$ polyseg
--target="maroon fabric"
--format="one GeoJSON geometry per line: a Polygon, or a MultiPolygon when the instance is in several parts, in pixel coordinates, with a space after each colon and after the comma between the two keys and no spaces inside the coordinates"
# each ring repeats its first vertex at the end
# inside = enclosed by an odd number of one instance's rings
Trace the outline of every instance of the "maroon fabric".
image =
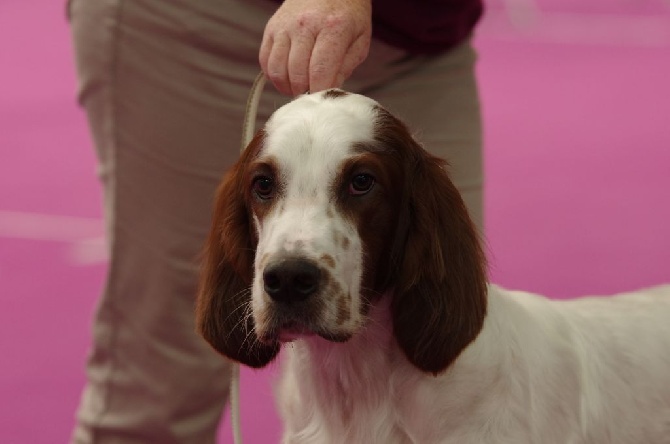
{"type": "Polygon", "coordinates": [[[460,43],[470,35],[483,12],[483,5],[482,0],[373,0],[373,35],[378,38],[394,46],[399,47],[415,54],[434,54],[446,51],[460,43]]]}
{"type": "MultiPolygon", "coordinates": [[[[483,11],[483,5],[482,0],[373,0],[373,36],[389,44],[406,50],[414,54],[435,54],[446,51],[460,43],[471,34],[483,11]]],[[[281,0],[273,0],[280,4],[281,0]]]]}

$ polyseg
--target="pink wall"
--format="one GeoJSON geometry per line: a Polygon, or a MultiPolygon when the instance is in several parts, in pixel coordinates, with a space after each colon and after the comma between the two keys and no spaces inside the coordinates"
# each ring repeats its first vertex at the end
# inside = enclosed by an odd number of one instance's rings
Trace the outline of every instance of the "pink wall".
{"type": "MultiPolygon", "coordinates": [[[[496,1],[475,39],[480,53],[479,74],[485,122],[487,189],[486,210],[487,246],[491,260],[491,277],[497,282],[562,298],[587,293],[608,293],[670,281],[670,39],[670,8],[662,0],[542,0],[539,11],[521,28],[512,26],[496,1]],[[558,16],[555,12],[628,13],[624,16],[558,16]]],[[[65,443],[73,421],[73,414],[84,378],[83,364],[88,343],[90,318],[104,274],[99,186],[95,178],[95,163],[83,115],[74,103],[75,85],[68,31],[61,2],[52,0],[3,0],[0,4],[0,357],[0,443],[65,443]]],[[[274,442],[280,432],[271,397],[272,372],[243,372],[243,425],[247,443],[274,442]]],[[[221,430],[221,442],[231,442],[227,422],[221,430]]]]}

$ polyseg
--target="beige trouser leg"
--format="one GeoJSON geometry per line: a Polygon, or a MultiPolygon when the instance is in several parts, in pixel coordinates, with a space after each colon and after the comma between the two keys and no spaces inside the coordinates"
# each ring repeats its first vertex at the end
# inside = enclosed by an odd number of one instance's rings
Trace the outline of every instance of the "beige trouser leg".
{"type": "MultiPolygon", "coordinates": [[[[258,70],[257,54],[264,25],[277,4],[263,0],[74,0],[70,8],[80,86],[80,101],[86,110],[100,163],[111,256],[107,281],[94,321],[92,350],[87,366],[88,382],[82,397],[73,443],[214,443],[216,429],[228,392],[229,365],[194,334],[193,305],[197,279],[198,256],[210,223],[210,205],[220,177],[238,155],[242,116],[248,90],[258,70]]],[[[408,57],[402,52],[375,42],[368,60],[346,87],[371,95],[409,122],[429,148],[450,160],[458,185],[468,193],[470,207],[481,214],[481,171],[479,118],[472,66],[474,57],[468,45],[437,59],[408,57]]],[[[286,100],[267,87],[259,112],[261,121],[286,100]]]]}
{"type": "Polygon", "coordinates": [[[432,58],[417,56],[409,57],[402,51],[377,42],[372,47],[370,56],[345,85],[346,89],[364,94],[378,101],[407,124],[424,147],[434,154],[448,161],[450,177],[460,191],[473,219],[481,231],[483,226],[483,210],[482,133],[479,100],[475,76],[476,53],[468,41],[443,56],[432,58]]]}

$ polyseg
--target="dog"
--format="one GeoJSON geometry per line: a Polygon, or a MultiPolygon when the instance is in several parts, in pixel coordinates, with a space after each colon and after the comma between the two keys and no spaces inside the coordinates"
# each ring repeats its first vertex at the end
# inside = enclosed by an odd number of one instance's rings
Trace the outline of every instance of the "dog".
{"type": "Polygon", "coordinates": [[[219,187],[196,307],[198,332],[222,355],[256,369],[273,361],[286,344],[277,396],[284,425],[284,443],[477,443],[670,444],[670,285],[604,298],[594,297],[555,302],[533,294],[506,290],[487,282],[485,257],[476,231],[461,198],[445,171],[445,163],[424,150],[399,119],[368,97],[336,89],[301,96],[276,111],[251,142],[219,187]]]}

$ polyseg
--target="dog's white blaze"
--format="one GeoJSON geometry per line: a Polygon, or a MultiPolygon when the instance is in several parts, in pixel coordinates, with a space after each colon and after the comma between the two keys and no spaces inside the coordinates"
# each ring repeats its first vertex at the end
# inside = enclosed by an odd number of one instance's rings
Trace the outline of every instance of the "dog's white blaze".
{"type": "Polygon", "coordinates": [[[315,261],[330,272],[331,287],[322,295],[323,309],[320,315],[323,326],[336,333],[350,333],[361,324],[359,291],[362,272],[362,245],[356,227],[335,209],[335,192],[341,180],[338,176],[345,161],[350,158],[355,143],[372,140],[375,102],[364,97],[348,95],[343,97],[327,98],[320,94],[304,97],[279,109],[266,125],[266,139],[259,157],[276,163],[281,190],[271,212],[257,226],[259,233],[252,293],[252,305],[258,333],[263,332],[271,303],[264,291],[262,278],[264,266],[274,258],[286,255],[299,255],[315,261]],[[338,315],[342,312],[342,297],[347,301],[348,319],[336,326],[338,315]],[[346,248],[336,239],[348,239],[346,248]]]}

